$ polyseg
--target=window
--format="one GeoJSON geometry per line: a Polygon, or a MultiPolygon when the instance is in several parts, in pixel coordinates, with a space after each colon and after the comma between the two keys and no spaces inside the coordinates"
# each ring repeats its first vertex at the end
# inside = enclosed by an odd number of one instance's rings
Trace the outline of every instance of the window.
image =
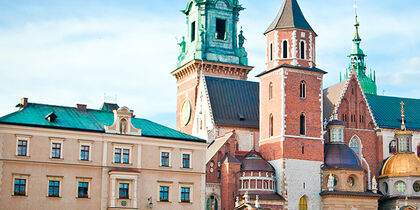
{"type": "Polygon", "coordinates": [[[60,159],[61,157],[61,143],[52,143],[52,145],[51,158],[60,159]]]}
{"type": "Polygon", "coordinates": [[[360,145],[358,140],[355,137],[351,139],[349,145],[349,147],[353,150],[355,154],[359,156],[360,154],[360,145]]]}
{"type": "Polygon", "coordinates": [[[400,181],[398,181],[395,186],[396,191],[400,193],[401,193],[405,192],[406,188],[406,184],[404,182],[400,181]]]}
{"type": "Polygon", "coordinates": [[[28,144],[27,140],[18,140],[18,144],[17,153],[18,156],[27,156],[27,142],[28,144]]]}
{"type": "Polygon", "coordinates": [[[216,19],[216,39],[221,40],[225,40],[226,36],[226,20],[221,19],[217,18],[216,19]]]}
{"type": "Polygon", "coordinates": [[[221,171],[219,169],[217,172],[217,178],[220,179],[221,179],[221,171]]]}
{"type": "Polygon", "coordinates": [[[306,85],[305,81],[301,81],[300,86],[300,97],[301,99],[305,99],[306,97],[306,85]]]}
{"type": "Polygon", "coordinates": [[[54,180],[50,180],[49,182],[48,197],[59,197],[60,191],[59,192],[60,185],[60,181],[54,180]]]}
{"type": "Polygon", "coordinates": [[[306,133],[306,118],[304,114],[302,113],[300,116],[300,135],[305,135],[306,133]]]}
{"type": "Polygon", "coordinates": [[[191,42],[195,41],[196,33],[196,22],[195,21],[191,23],[191,42]]]}
{"type": "Polygon", "coordinates": [[[301,59],[305,59],[305,43],[306,42],[302,41],[300,43],[300,53],[301,51],[300,57],[301,59]]]}
{"type": "Polygon", "coordinates": [[[207,200],[207,209],[205,210],[218,210],[218,200],[214,197],[216,196],[211,195],[213,196],[210,196],[207,200]]]}
{"type": "Polygon", "coordinates": [[[26,179],[19,178],[15,178],[14,181],[14,194],[12,195],[19,196],[25,196],[26,194],[26,179]]]}
{"type": "Polygon", "coordinates": [[[398,152],[409,152],[409,139],[404,137],[405,138],[400,138],[398,142],[398,152]]]}
{"type": "Polygon", "coordinates": [[[269,60],[272,61],[273,59],[273,43],[270,43],[269,48],[269,60]]]}
{"type": "Polygon", "coordinates": [[[307,207],[307,199],[306,201],[305,197],[301,197],[299,201],[299,210],[305,210],[309,209],[307,207]]]}
{"type": "Polygon", "coordinates": [[[185,168],[190,168],[190,154],[182,154],[182,167],[185,168]]]}
{"type": "Polygon", "coordinates": [[[273,121],[273,116],[274,115],[270,114],[269,121],[269,137],[272,137],[273,135],[273,130],[274,132],[273,126],[274,128],[273,124],[274,120],[273,121]]]}
{"type": "Polygon", "coordinates": [[[114,157],[114,163],[121,163],[121,148],[115,148],[114,157]]]}
{"type": "Polygon", "coordinates": [[[190,202],[190,188],[188,187],[181,187],[181,202],[190,202]]]}
{"type": "Polygon", "coordinates": [[[119,186],[119,199],[129,199],[129,184],[127,183],[120,183],[119,186]]]}
{"type": "Polygon", "coordinates": [[[161,166],[168,167],[169,167],[169,152],[161,152],[161,166]]]}
{"type": "Polygon", "coordinates": [[[384,192],[387,193],[388,193],[388,185],[385,181],[383,184],[384,192]]]}
{"type": "Polygon", "coordinates": [[[90,147],[86,145],[82,145],[81,147],[80,160],[87,161],[89,161],[89,155],[90,147]]]}
{"type": "Polygon", "coordinates": [[[283,58],[288,58],[288,44],[287,40],[284,40],[282,44],[283,52],[283,58]]]}
{"type": "Polygon", "coordinates": [[[123,149],[123,159],[122,163],[125,164],[129,164],[129,154],[130,150],[128,149],[123,149]]]}
{"type": "Polygon", "coordinates": [[[168,202],[169,200],[169,187],[167,186],[160,186],[159,200],[161,201],[168,202]]]}
{"type": "Polygon", "coordinates": [[[392,140],[389,144],[389,153],[392,154],[396,153],[397,149],[397,145],[396,140],[392,140]]]}
{"type": "Polygon", "coordinates": [[[88,189],[89,183],[87,182],[78,182],[78,196],[76,197],[81,198],[88,198],[88,189]]]}
{"type": "Polygon", "coordinates": [[[353,187],[355,185],[355,181],[354,177],[348,177],[347,183],[349,187],[353,187]]]}
{"type": "Polygon", "coordinates": [[[413,185],[413,189],[415,192],[419,192],[420,190],[420,182],[416,181],[413,185]]]}
{"type": "Polygon", "coordinates": [[[269,99],[270,101],[273,97],[273,85],[270,81],[269,88],[269,99]]]}

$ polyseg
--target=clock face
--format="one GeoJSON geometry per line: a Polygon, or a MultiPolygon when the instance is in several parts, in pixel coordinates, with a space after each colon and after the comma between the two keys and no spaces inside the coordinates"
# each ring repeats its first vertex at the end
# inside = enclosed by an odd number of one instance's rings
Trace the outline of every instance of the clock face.
{"type": "Polygon", "coordinates": [[[185,100],[182,105],[181,110],[181,122],[183,126],[187,126],[190,121],[191,113],[191,104],[189,100],[190,99],[185,99],[185,100]]]}

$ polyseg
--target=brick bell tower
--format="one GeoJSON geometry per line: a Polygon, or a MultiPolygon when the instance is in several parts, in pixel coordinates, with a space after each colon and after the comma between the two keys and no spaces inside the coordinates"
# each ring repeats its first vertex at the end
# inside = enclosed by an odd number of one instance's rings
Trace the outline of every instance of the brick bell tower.
{"type": "Polygon", "coordinates": [[[319,194],[321,188],[320,169],[324,159],[323,155],[322,87],[323,75],[327,73],[315,67],[315,40],[316,34],[306,20],[296,0],[285,0],[280,11],[274,21],[265,33],[267,40],[267,70],[259,75],[260,83],[260,151],[263,157],[273,165],[276,171],[277,185],[277,192],[287,199],[287,209],[298,209],[300,203],[307,203],[309,209],[321,209],[321,202],[319,194]]]}
{"type": "Polygon", "coordinates": [[[180,47],[180,54],[178,58],[177,69],[171,73],[177,80],[177,130],[191,134],[193,126],[198,87],[201,76],[207,76],[246,80],[249,73],[253,67],[248,66],[247,52],[244,47],[245,38],[242,30],[238,33],[237,23],[239,19],[239,12],[244,8],[239,4],[239,0],[189,0],[186,7],[182,12],[186,15],[187,33],[178,44],[180,47]]]}

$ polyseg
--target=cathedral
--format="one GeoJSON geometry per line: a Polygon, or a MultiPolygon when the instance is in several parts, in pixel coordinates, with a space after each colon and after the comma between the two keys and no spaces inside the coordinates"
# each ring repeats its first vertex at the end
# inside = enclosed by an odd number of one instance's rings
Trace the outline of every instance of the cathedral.
{"type": "Polygon", "coordinates": [[[177,130],[207,140],[206,161],[205,209],[210,210],[255,209],[273,210],[286,209],[294,210],[321,209],[379,209],[383,210],[406,209],[418,209],[420,205],[420,130],[419,99],[402,98],[377,95],[376,72],[367,72],[366,56],[361,46],[360,25],[356,17],[355,24],[354,47],[349,56],[349,66],[336,85],[323,89],[323,77],[327,72],[316,65],[316,32],[305,18],[297,0],[284,0],[277,15],[273,14],[274,20],[263,33],[266,40],[266,59],[266,68],[257,75],[259,82],[248,81],[248,73],[254,69],[248,65],[248,54],[244,46],[246,39],[242,29],[238,29],[239,13],[244,9],[238,0],[189,0],[183,12],[186,16],[187,32],[179,44],[181,49],[176,68],[171,74],[177,79],[177,130]]]}

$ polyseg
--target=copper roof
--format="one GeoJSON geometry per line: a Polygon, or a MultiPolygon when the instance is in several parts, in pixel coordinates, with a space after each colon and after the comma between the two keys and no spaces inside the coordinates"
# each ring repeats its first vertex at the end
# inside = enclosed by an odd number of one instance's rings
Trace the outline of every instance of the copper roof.
{"type": "Polygon", "coordinates": [[[361,163],[358,157],[357,156],[347,145],[339,143],[329,143],[325,145],[324,156],[324,169],[344,169],[363,170],[361,163]]]}
{"type": "Polygon", "coordinates": [[[274,168],[273,168],[269,162],[264,159],[258,154],[255,152],[248,154],[243,160],[241,166],[241,171],[260,171],[271,172],[275,172],[274,168]]]}

